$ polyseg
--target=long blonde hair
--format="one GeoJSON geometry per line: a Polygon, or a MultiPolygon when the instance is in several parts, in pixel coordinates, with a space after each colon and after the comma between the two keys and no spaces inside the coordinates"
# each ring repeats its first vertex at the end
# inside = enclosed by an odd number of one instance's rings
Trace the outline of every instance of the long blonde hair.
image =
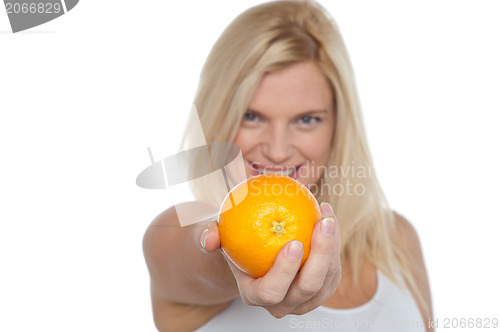
{"type": "Polygon", "coordinates": [[[416,301],[425,308],[422,296],[418,290],[409,268],[409,254],[394,244],[391,235],[395,226],[394,214],[390,209],[374,172],[362,118],[351,62],[338,28],[325,9],[313,1],[291,1],[270,2],[250,8],[235,19],[224,31],[213,47],[203,68],[195,100],[200,119],[207,142],[233,142],[240,122],[263,75],[302,61],[315,61],[329,81],[334,95],[336,118],[336,127],[327,168],[323,173],[316,195],[318,201],[326,201],[331,204],[341,225],[342,262],[349,262],[355,282],[359,280],[359,273],[362,260],[366,259],[399,285],[398,271],[404,276],[410,289],[417,295],[416,301]],[[349,188],[359,189],[352,195],[345,193],[332,194],[332,188],[349,188]],[[338,172],[332,175],[328,173],[333,166],[338,172]]]}

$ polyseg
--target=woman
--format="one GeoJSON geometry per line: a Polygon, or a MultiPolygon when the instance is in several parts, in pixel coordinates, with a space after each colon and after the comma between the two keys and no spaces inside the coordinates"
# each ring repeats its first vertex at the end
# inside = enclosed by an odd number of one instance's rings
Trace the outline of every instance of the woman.
{"type": "MultiPolygon", "coordinates": [[[[263,278],[253,279],[225,260],[219,249],[218,231],[214,222],[201,226],[180,227],[174,209],[170,208],[156,218],[146,232],[144,239],[144,251],[151,277],[151,290],[155,323],[160,331],[286,331],[292,328],[335,329],[343,331],[399,330],[424,331],[432,310],[428,281],[417,235],[410,223],[389,209],[374,173],[362,122],[360,108],[349,58],[338,29],[322,7],[311,1],[275,1],[251,8],[235,19],[216,42],[204,66],[195,102],[207,141],[235,142],[241,149],[248,176],[269,172],[285,174],[308,186],[321,204],[322,215],[313,232],[311,253],[302,269],[297,271],[303,252],[302,245],[288,243],[280,252],[272,269],[263,278]]],[[[206,190],[197,194],[205,201],[213,199],[206,190]]],[[[196,209],[206,208],[206,203],[189,203],[196,209]]]]}

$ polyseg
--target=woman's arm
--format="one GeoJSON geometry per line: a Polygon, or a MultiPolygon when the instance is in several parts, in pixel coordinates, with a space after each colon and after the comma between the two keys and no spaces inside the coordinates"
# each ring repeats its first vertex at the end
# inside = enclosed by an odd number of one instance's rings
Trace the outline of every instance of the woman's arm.
{"type": "MultiPolygon", "coordinates": [[[[239,292],[233,275],[220,251],[207,252],[201,249],[200,241],[202,232],[207,225],[195,225],[180,227],[175,207],[171,207],[155,218],[146,231],[143,240],[143,250],[150,276],[151,297],[154,320],[159,331],[174,331],[178,332],[191,331],[201,326],[226,307],[229,303],[239,292]]],[[[190,208],[200,209],[200,203],[192,203],[190,208]]]]}
{"type": "MultiPolygon", "coordinates": [[[[151,293],[155,323],[161,331],[190,331],[200,326],[226,307],[232,298],[239,295],[246,304],[263,307],[276,317],[280,318],[288,314],[302,314],[310,311],[325,302],[334,292],[340,280],[340,230],[331,206],[325,203],[321,205],[322,217],[315,225],[311,240],[311,249],[307,260],[299,272],[303,249],[300,244],[299,253],[291,241],[280,250],[273,266],[262,278],[255,279],[244,273],[232,264],[227,262],[219,249],[220,241],[216,224],[210,222],[208,232],[203,232],[208,225],[180,227],[174,208],[168,209],[154,220],[146,232],[143,243],[144,252],[151,278],[151,293]],[[203,251],[201,243],[205,244],[203,251]]],[[[198,203],[191,203],[196,210],[198,203]]]]}
{"type": "MultiPolygon", "coordinates": [[[[143,249],[151,280],[151,289],[154,296],[159,300],[172,303],[204,305],[219,304],[230,300],[238,295],[238,289],[233,275],[220,251],[208,252],[201,250],[200,239],[206,225],[193,225],[181,227],[174,207],[171,207],[156,217],[146,231],[143,241],[143,249]]],[[[192,208],[197,209],[201,203],[191,202],[192,208]]]]}

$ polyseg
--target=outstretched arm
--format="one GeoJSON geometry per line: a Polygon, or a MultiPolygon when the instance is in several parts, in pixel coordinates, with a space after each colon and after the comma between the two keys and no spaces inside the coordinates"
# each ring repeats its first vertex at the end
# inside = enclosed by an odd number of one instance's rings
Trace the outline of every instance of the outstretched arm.
{"type": "Polygon", "coordinates": [[[264,307],[275,317],[282,317],[288,314],[304,314],[323,304],[334,292],[340,280],[340,227],[329,204],[321,204],[322,218],[316,223],[311,240],[311,250],[308,258],[299,272],[299,268],[303,253],[303,246],[292,241],[286,244],[279,253],[271,270],[261,278],[255,279],[244,273],[227,260],[219,249],[220,243],[217,226],[214,222],[205,225],[180,227],[174,208],[169,209],[156,218],[146,232],[143,243],[145,257],[151,277],[151,290],[155,322],[161,331],[174,331],[192,330],[200,326],[226,307],[233,298],[239,295],[246,304],[264,307]]]}

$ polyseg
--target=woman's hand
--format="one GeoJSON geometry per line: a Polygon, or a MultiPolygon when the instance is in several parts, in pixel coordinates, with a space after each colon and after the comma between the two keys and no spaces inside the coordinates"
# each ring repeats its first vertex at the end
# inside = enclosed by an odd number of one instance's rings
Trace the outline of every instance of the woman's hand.
{"type": "MultiPolygon", "coordinates": [[[[340,228],[330,204],[322,202],[321,207],[322,218],[317,222],[313,231],[311,242],[311,249],[308,257],[300,271],[299,269],[304,249],[302,244],[298,241],[291,241],[284,246],[279,253],[272,268],[262,277],[256,279],[243,272],[227,259],[229,265],[236,279],[241,297],[245,304],[265,307],[274,317],[281,318],[288,314],[304,314],[320,306],[333,295],[341,279],[340,252],[340,228]]],[[[201,244],[203,249],[209,252],[219,249],[220,241],[216,224],[212,222],[201,236],[201,244]]]]}

